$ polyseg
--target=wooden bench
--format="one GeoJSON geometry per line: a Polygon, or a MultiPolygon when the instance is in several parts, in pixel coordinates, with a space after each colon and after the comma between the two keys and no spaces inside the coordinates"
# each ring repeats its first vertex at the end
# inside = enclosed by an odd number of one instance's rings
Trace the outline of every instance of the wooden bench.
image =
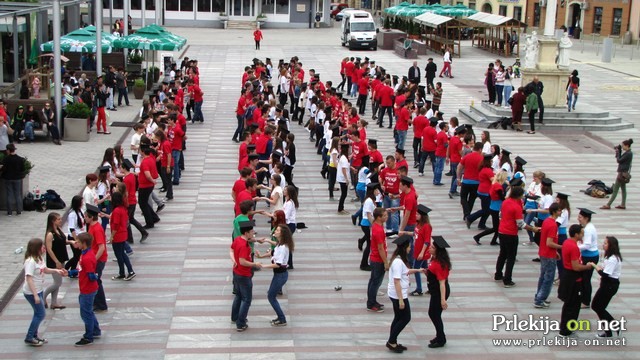
{"type": "Polygon", "coordinates": [[[13,117],[17,110],[18,106],[22,105],[26,110],[29,105],[33,106],[35,112],[37,112],[40,119],[40,127],[34,127],[34,134],[48,136],[48,131],[44,122],[42,118],[42,110],[45,104],[47,103],[51,104],[51,107],[54,108],[54,104],[51,100],[44,98],[34,98],[26,99],[12,98],[8,98],[3,100],[6,105],[6,111],[13,117]]]}
{"type": "Polygon", "coordinates": [[[399,38],[401,39],[396,39],[394,42],[394,52],[398,55],[404,58],[411,59],[416,59],[418,58],[418,54],[416,50],[411,48],[407,49],[406,50],[405,43],[405,38],[399,38]]]}
{"type": "Polygon", "coordinates": [[[416,50],[418,55],[427,55],[427,44],[428,43],[417,40],[413,40],[412,49],[414,49],[416,50]]]}

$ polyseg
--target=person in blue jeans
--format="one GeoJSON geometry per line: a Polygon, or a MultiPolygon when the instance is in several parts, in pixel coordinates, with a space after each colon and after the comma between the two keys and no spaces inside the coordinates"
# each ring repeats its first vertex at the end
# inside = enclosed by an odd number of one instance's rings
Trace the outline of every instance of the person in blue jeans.
{"type": "Polygon", "coordinates": [[[268,300],[272,307],[276,313],[277,317],[271,321],[271,326],[278,327],[287,325],[287,321],[284,313],[281,308],[277,298],[278,293],[281,293],[283,287],[286,283],[288,279],[287,265],[290,252],[294,252],[294,244],[291,231],[286,224],[280,224],[274,231],[274,236],[278,241],[273,253],[270,264],[261,266],[264,268],[273,268],[273,277],[268,292],[268,300]]]}
{"type": "Polygon", "coordinates": [[[360,222],[362,218],[363,206],[366,197],[367,185],[370,181],[369,178],[370,174],[369,165],[369,157],[365,156],[362,160],[362,165],[358,173],[358,181],[355,189],[358,197],[361,203],[361,207],[355,214],[351,216],[354,226],[360,222]]]}
{"type": "Polygon", "coordinates": [[[243,332],[248,328],[247,321],[247,316],[252,300],[252,280],[254,267],[263,267],[260,263],[252,261],[252,250],[249,244],[254,238],[255,232],[253,228],[256,224],[252,221],[244,221],[239,223],[241,235],[235,238],[230,249],[230,256],[233,266],[233,280],[235,295],[232,306],[231,321],[235,323],[237,332],[243,332]]]}
{"type": "Polygon", "coordinates": [[[24,265],[25,281],[23,285],[23,295],[30,304],[33,310],[33,316],[24,341],[27,345],[39,347],[45,344],[47,340],[38,336],[38,330],[39,326],[46,316],[45,309],[45,301],[43,297],[45,274],[57,273],[62,276],[66,276],[67,272],[63,269],[55,269],[47,268],[43,256],[46,250],[43,240],[35,238],[29,241],[27,247],[24,258],[24,265]]]}
{"type": "Polygon", "coordinates": [[[558,226],[556,220],[560,214],[559,203],[553,203],[549,208],[549,217],[542,223],[541,232],[540,245],[538,253],[540,258],[540,273],[537,290],[534,299],[534,308],[546,308],[550,306],[547,300],[552,288],[555,275],[556,265],[557,251],[563,247],[558,242],[558,226]]]}
{"type": "Polygon", "coordinates": [[[97,260],[94,251],[90,248],[94,238],[88,233],[83,233],[78,235],[77,242],[82,254],[79,261],[79,270],[70,270],[68,275],[72,276],[77,275],[79,280],[79,296],[80,314],[85,326],[85,332],[83,337],[74,345],[78,347],[90,345],[94,342],[94,339],[101,336],[101,330],[98,322],[93,310],[93,305],[95,297],[98,291],[99,284],[98,283],[99,276],[97,272],[97,260]]]}

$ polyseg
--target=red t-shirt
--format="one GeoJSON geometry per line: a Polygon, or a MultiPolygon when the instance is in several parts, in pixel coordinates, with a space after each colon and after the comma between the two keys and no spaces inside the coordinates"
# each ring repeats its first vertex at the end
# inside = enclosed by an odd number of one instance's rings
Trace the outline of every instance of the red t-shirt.
{"type": "Polygon", "coordinates": [[[259,41],[262,40],[263,36],[261,31],[258,29],[256,29],[253,34],[254,35],[254,39],[255,41],[259,41]]]}
{"type": "Polygon", "coordinates": [[[381,163],[384,161],[382,155],[379,150],[374,150],[374,151],[370,153],[370,163],[381,163]]]}
{"type": "Polygon", "coordinates": [[[171,154],[172,149],[172,145],[170,141],[169,140],[165,140],[161,145],[162,156],[161,157],[161,166],[164,168],[175,165],[174,164],[174,160],[172,156],[171,160],[171,164],[169,166],[168,161],[169,157],[171,154]]]}
{"type": "Polygon", "coordinates": [[[462,158],[460,163],[464,165],[464,179],[469,180],[479,181],[479,170],[480,172],[479,166],[483,159],[483,155],[480,153],[474,151],[466,155],[462,158]]]}
{"type": "Polygon", "coordinates": [[[407,131],[409,127],[409,121],[411,117],[411,115],[409,111],[406,107],[402,107],[398,112],[397,110],[397,119],[395,127],[396,130],[401,131],[407,131]]]}
{"type": "Polygon", "coordinates": [[[91,281],[88,276],[89,273],[95,273],[96,271],[97,261],[94,252],[90,249],[82,251],[82,255],[80,257],[78,265],[79,275],[78,273],[79,285],[79,289],[81,294],[90,294],[97,291],[99,286],[97,281],[91,281]]]}
{"type": "Polygon", "coordinates": [[[443,268],[442,264],[437,260],[433,260],[429,263],[428,267],[428,271],[435,276],[438,281],[448,279],[449,274],[450,270],[443,268]]]}
{"type": "Polygon", "coordinates": [[[247,261],[251,262],[251,248],[249,244],[242,236],[237,236],[239,237],[235,238],[231,246],[234,252],[234,259],[237,265],[233,269],[233,273],[240,276],[251,277],[252,275],[252,268],[240,264],[240,259],[244,259],[247,261]]]}
{"type": "Polygon", "coordinates": [[[540,240],[539,249],[538,253],[540,257],[550,258],[555,259],[557,254],[556,249],[551,248],[547,246],[547,239],[552,238],[555,243],[558,244],[558,226],[555,219],[549,217],[543,221],[541,229],[541,233],[540,240]]]}
{"type": "Polygon", "coordinates": [[[340,74],[345,74],[345,69],[347,62],[348,61],[342,61],[341,64],[340,74]]]}
{"type": "Polygon", "coordinates": [[[442,131],[436,134],[436,146],[435,155],[438,157],[446,157],[446,153],[448,145],[449,140],[447,135],[446,132],[442,131]]]}
{"type": "MultiPolygon", "coordinates": [[[[492,182],[491,180],[494,175],[492,168],[488,167],[490,168],[484,168],[480,171],[479,176],[479,185],[477,191],[479,193],[485,194],[489,194],[491,187],[492,182]]],[[[466,174],[466,169],[465,172],[466,174]]]]}
{"type": "Polygon", "coordinates": [[[431,256],[428,250],[430,243],[431,236],[432,232],[432,226],[428,223],[423,226],[419,226],[415,228],[414,233],[414,248],[413,257],[417,260],[418,256],[424,247],[427,247],[423,255],[423,260],[428,260],[431,256]]]}
{"type": "Polygon", "coordinates": [[[454,136],[450,139],[449,144],[449,152],[450,162],[455,164],[460,162],[461,161],[461,157],[462,143],[459,137],[458,136],[454,136]]]}
{"type": "MultiPolygon", "coordinates": [[[[366,127],[365,129],[364,127],[358,130],[360,135],[360,139],[364,142],[366,143],[367,137],[366,127]]],[[[368,148],[367,146],[367,150],[368,152],[368,148]]]]}
{"type": "Polygon", "coordinates": [[[405,167],[407,168],[407,174],[410,168],[406,159],[405,157],[405,159],[398,161],[396,161],[396,169],[399,169],[404,166],[405,167]]]}
{"type": "Polygon", "coordinates": [[[397,95],[395,99],[395,106],[399,108],[404,106],[405,99],[406,101],[406,96],[404,95],[397,95]]]}
{"type": "Polygon", "coordinates": [[[239,163],[238,170],[240,171],[245,167],[249,167],[249,159],[247,155],[246,157],[242,158],[239,163]]]}
{"type": "Polygon", "coordinates": [[[399,186],[400,180],[398,175],[397,168],[392,169],[385,167],[380,171],[379,175],[379,179],[384,187],[385,192],[391,194],[397,195],[399,192],[399,186]]]}
{"type": "Polygon", "coordinates": [[[523,219],[523,212],[522,203],[520,200],[509,198],[507,198],[502,204],[500,211],[502,215],[499,226],[499,233],[509,235],[517,236],[518,232],[517,220],[523,219]]]}
{"type": "Polygon", "coordinates": [[[369,86],[369,79],[365,77],[363,78],[361,78],[358,83],[358,93],[361,95],[366,95],[368,94],[369,86]]]}
{"type": "Polygon", "coordinates": [[[352,148],[352,153],[353,157],[352,166],[357,168],[361,166],[362,164],[362,160],[365,156],[369,155],[368,148],[368,147],[365,142],[361,140],[361,141],[357,143],[353,143],[352,148]]]}
{"type": "Polygon", "coordinates": [[[404,195],[401,202],[401,206],[404,206],[405,210],[404,211],[403,216],[408,216],[407,225],[416,225],[417,202],[417,195],[415,192],[411,191],[404,195]]]}
{"type": "Polygon", "coordinates": [[[113,235],[113,243],[120,243],[126,241],[128,237],[128,210],[123,206],[117,206],[112,212],[110,216],[110,228],[113,235]]]}
{"type": "MultiPolygon", "coordinates": [[[[185,134],[181,125],[177,124],[176,124],[173,129],[173,133],[174,135],[171,148],[174,150],[181,151],[182,149],[183,142],[184,136],[185,134]]],[[[172,159],[172,164],[174,164],[176,160],[172,159]]]]}
{"type": "Polygon", "coordinates": [[[413,124],[412,122],[414,138],[421,138],[423,130],[429,123],[425,116],[421,115],[418,115],[417,117],[413,119],[413,124]]]}
{"type": "Polygon", "coordinates": [[[240,192],[241,192],[244,190],[246,190],[246,182],[244,179],[240,178],[235,181],[233,186],[232,189],[233,193],[236,195],[236,199],[240,192]]]}
{"type": "Polygon", "coordinates": [[[130,173],[123,178],[123,183],[125,184],[127,191],[128,198],[127,201],[129,206],[137,204],[136,191],[136,178],[135,174],[131,173],[130,173]]]}
{"type": "Polygon", "coordinates": [[[253,198],[252,194],[247,190],[245,185],[245,189],[239,192],[236,197],[236,201],[234,209],[235,213],[235,217],[241,214],[241,212],[239,206],[240,203],[247,200],[252,200],[253,198]]]}
{"type": "Polygon", "coordinates": [[[152,156],[148,156],[141,161],[140,168],[140,172],[138,180],[139,182],[139,188],[146,188],[153,187],[154,183],[148,180],[145,174],[145,171],[149,171],[152,178],[157,180],[158,175],[157,168],[155,160],[152,156]]]}
{"type": "Polygon", "coordinates": [[[193,85],[188,88],[188,89],[193,95],[193,100],[196,102],[202,102],[203,100],[203,93],[199,87],[198,85],[193,85]]]}
{"type": "Polygon", "coordinates": [[[244,96],[240,96],[240,97],[238,100],[236,111],[236,115],[241,116],[243,116],[246,110],[246,99],[244,96]]]}
{"type": "Polygon", "coordinates": [[[259,154],[266,154],[268,142],[270,140],[270,136],[266,135],[267,134],[262,134],[261,136],[257,138],[256,143],[256,153],[259,154]]]}
{"type": "Polygon", "coordinates": [[[437,134],[435,128],[434,128],[430,126],[426,126],[423,131],[422,134],[422,151],[429,152],[435,152],[436,148],[437,148],[436,144],[436,140],[437,134]]]}
{"type": "Polygon", "coordinates": [[[101,244],[105,246],[104,250],[101,256],[97,260],[101,262],[106,262],[108,257],[107,253],[105,233],[99,221],[89,227],[89,234],[93,236],[93,240],[91,248],[95,256],[99,249],[98,249],[101,244]]]}
{"type": "Polygon", "coordinates": [[[498,201],[502,199],[501,198],[504,192],[504,189],[502,185],[496,182],[491,185],[489,193],[490,197],[490,199],[494,201],[498,201]]]}
{"type": "Polygon", "coordinates": [[[352,62],[350,61],[345,64],[345,72],[344,72],[346,76],[351,77],[353,73],[354,67],[355,69],[355,64],[352,62]]]}
{"type": "Polygon", "coordinates": [[[239,153],[238,160],[239,162],[243,159],[248,156],[248,152],[247,147],[248,146],[246,142],[242,142],[239,147],[239,153]]]}
{"type": "Polygon", "coordinates": [[[381,85],[379,90],[380,96],[380,106],[383,107],[388,107],[393,106],[393,102],[392,97],[394,94],[394,92],[392,88],[386,85],[381,85]]]}
{"type": "Polygon", "coordinates": [[[378,244],[382,244],[385,254],[387,250],[386,235],[383,226],[375,223],[371,227],[371,234],[370,261],[375,262],[382,263],[383,261],[380,255],[378,248],[378,244]]]}
{"type": "MultiPolygon", "coordinates": [[[[579,248],[577,244],[574,240],[568,239],[563,242],[562,247],[562,260],[564,269],[569,270],[573,270],[572,261],[576,260],[580,263],[582,263],[581,253],[579,248]]],[[[579,276],[576,282],[580,282],[583,280],[579,276]]]]}

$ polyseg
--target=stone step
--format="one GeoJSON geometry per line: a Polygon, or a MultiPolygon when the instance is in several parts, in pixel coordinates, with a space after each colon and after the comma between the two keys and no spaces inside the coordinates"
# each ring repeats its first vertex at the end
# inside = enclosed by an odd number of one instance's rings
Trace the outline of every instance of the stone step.
{"type": "MultiPolygon", "coordinates": [[[[545,108],[545,119],[548,113],[550,117],[565,118],[605,118],[610,116],[610,113],[605,111],[598,111],[588,112],[576,111],[568,112],[566,107],[558,108],[545,108]]],[[[480,108],[489,112],[497,114],[498,117],[506,116],[511,117],[511,110],[496,106],[490,104],[485,102],[480,103],[480,108]]],[[[478,108],[478,105],[473,106],[478,108]]]]}
{"type": "Polygon", "coordinates": [[[247,21],[229,20],[227,26],[228,29],[238,29],[251,30],[255,29],[256,25],[256,21],[247,21]]]}
{"type": "MultiPolygon", "coordinates": [[[[612,116],[606,117],[593,117],[571,118],[565,118],[559,117],[557,112],[548,112],[545,108],[544,118],[544,122],[550,124],[568,124],[603,125],[617,124],[621,122],[621,118],[612,116]]],[[[469,109],[490,121],[495,121],[499,120],[503,117],[511,117],[512,115],[510,110],[507,112],[503,112],[499,115],[490,112],[480,111],[473,107],[469,109]]],[[[527,114],[523,114],[523,121],[527,122],[527,114]]]]}

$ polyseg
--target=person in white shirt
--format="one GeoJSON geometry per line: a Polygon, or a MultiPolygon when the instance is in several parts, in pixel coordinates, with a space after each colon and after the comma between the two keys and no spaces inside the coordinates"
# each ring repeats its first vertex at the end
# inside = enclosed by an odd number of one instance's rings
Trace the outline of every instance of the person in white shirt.
{"type": "Polygon", "coordinates": [[[135,164],[137,161],[139,153],[141,137],[145,131],[145,126],[142,124],[138,123],[134,125],[134,133],[131,138],[131,142],[130,147],[132,155],[132,160],[133,158],[135,164]]]}
{"type": "Polygon", "coordinates": [[[443,74],[449,78],[453,78],[452,73],[451,66],[452,62],[451,58],[450,49],[451,48],[447,47],[444,54],[443,59],[443,67],[439,75],[439,77],[443,78],[443,74]]]}
{"type": "MultiPolygon", "coordinates": [[[[583,227],[584,231],[584,235],[581,243],[578,244],[581,254],[583,264],[587,264],[590,262],[597,263],[599,259],[598,240],[597,230],[591,221],[592,215],[595,213],[588,209],[584,208],[578,208],[580,211],[578,217],[578,221],[583,227]]],[[[583,308],[590,308],[591,300],[592,289],[591,280],[593,272],[593,268],[582,272],[582,283],[581,300],[583,308]]]]}
{"type": "Polygon", "coordinates": [[[279,174],[272,174],[270,182],[272,187],[271,189],[270,198],[264,197],[260,197],[260,199],[268,202],[272,207],[273,212],[280,210],[283,210],[283,189],[280,187],[281,177],[279,174]]]}
{"type": "MultiPolygon", "coordinates": [[[[600,321],[606,321],[610,324],[614,319],[613,317],[606,309],[611,300],[618,290],[620,282],[619,279],[621,275],[622,259],[617,238],[612,236],[607,236],[603,244],[604,254],[603,264],[599,266],[593,265],[601,277],[601,281],[600,286],[595,295],[591,304],[591,308],[597,314],[600,321]]],[[[598,334],[597,337],[612,337],[613,333],[609,328],[598,334]]],[[[618,336],[620,331],[617,330],[618,336]]]]}
{"type": "Polygon", "coordinates": [[[492,150],[489,131],[485,130],[483,130],[481,136],[481,141],[483,144],[482,154],[490,155],[492,154],[492,150]]]}
{"type": "Polygon", "coordinates": [[[344,210],[344,203],[346,199],[347,195],[348,186],[350,177],[350,164],[348,158],[350,144],[342,144],[339,157],[337,169],[337,181],[340,186],[341,194],[338,207],[338,213],[342,215],[350,214],[344,210]]]}
{"type": "Polygon", "coordinates": [[[389,338],[385,346],[394,353],[401,353],[407,348],[397,342],[397,338],[402,331],[409,323],[411,319],[411,310],[408,298],[408,292],[410,284],[410,280],[409,276],[418,272],[426,272],[426,269],[410,269],[409,264],[408,255],[411,249],[412,236],[407,235],[402,235],[393,241],[397,246],[391,258],[389,268],[388,295],[393,304],[394,318],[391,323],[389,338]]]}

